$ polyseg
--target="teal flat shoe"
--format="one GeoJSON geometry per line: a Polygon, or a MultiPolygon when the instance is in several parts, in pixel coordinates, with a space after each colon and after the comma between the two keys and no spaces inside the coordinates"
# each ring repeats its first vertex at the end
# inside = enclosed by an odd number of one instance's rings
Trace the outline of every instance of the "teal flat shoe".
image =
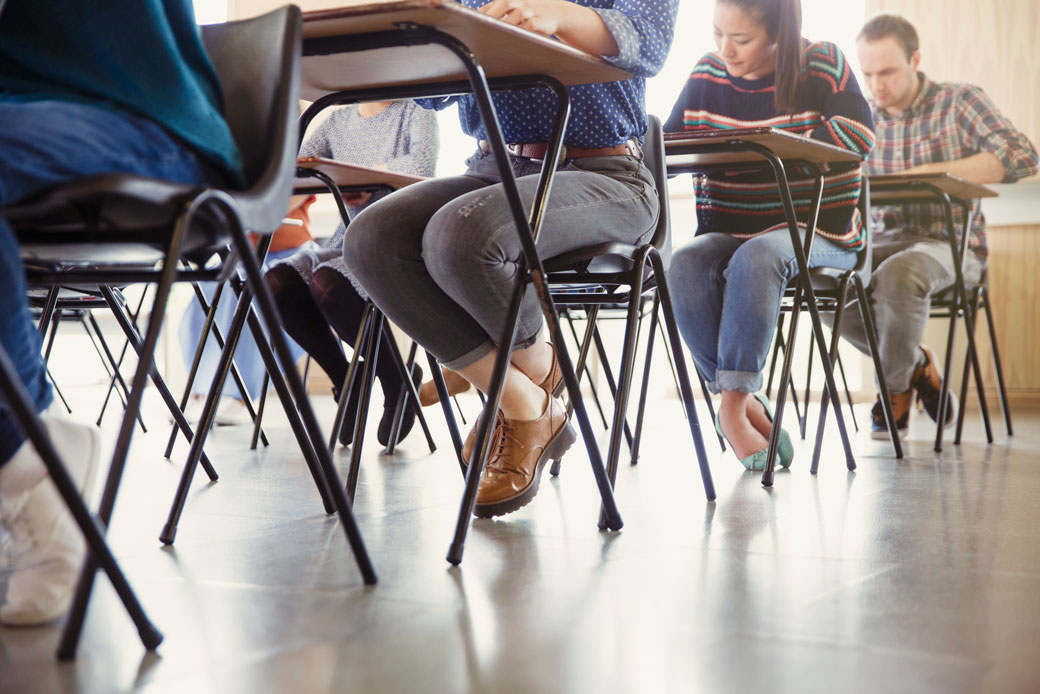
{"type": "MultiPolygon", "coordinates": [[[[765,470],[766,466],[767,454],[767,450],[760,450],[749,455],[739,461],[747,470],[760,471],[765,470]]],[[[718,412],[716,412],[714,422],[716,430],[721,437],[726,438],[722,431],[718,412]]],[[[777,463],[782,465],[783,463],[778,451],[777,458],[777,463]]],[[[789,449],[791,448],[791,443],[789,437],[787,441],[789,449]]],[[[790,459],[788,460],[786,467],[790,465],[790,459]]]]}
{"type": "MultiPolygon", "coordinates": [[[[794,454],[793,445],[790,435],[785,429],[781,428],[778,442],[777,453],[779,460],[779,464],[784,468],[789,468],[792,463],[794,454]]],[[[760,393],[753,393],[753,395],[763,406],[767,417],[772,424],[773,419],[773,415],[767,398],[760,393]]]]}

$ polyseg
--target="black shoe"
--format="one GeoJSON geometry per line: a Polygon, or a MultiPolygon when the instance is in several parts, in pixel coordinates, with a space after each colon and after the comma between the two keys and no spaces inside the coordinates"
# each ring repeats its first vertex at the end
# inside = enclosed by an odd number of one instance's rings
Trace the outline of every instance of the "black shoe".
{"type": "MultiPolygon", "coordinates": [[[[392,400],[388,398],[384,400],[384,410],[377,429],[377,440],[380,445],[387,446],[389,442],[395,414],[404,399],[408,402],[402,417],[398,442],[403,441],[414,425],[417,412],[414,399],[408,397],[408,390],[398,389],[397,397],[392,400]]],[[[411,370],[413,382],[417,389],[422,381],[423,372],[421,367],[418,363],[414,363],[411,370]]]]}

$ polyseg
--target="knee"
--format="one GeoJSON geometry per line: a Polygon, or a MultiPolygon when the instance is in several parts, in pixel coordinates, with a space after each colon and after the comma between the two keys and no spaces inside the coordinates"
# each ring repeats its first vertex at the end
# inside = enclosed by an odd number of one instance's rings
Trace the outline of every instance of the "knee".
{"type": "Polygon", "coordinates": [[[310,294],[321,311],[323,315],[333,315],[338,306],[343,302],[336,297],[343,297],[344,293],[356,295],[356,292],[347,278],[333,268],[327,267],[320,267],[313,275],[308,285],[310,294]]]}
{"type": "Polygon", "coordinates": [[[875,301],[896,301],[914,298],[923,299],[928,297],[932,291],[930,285],[918,266],[908,258],[893,257],[883,262],[873,271],[871,279],[872,295],[875,301]]]}
{"type": "Polygon", "coordinates": [[[289,292],[294,280],[302,285],[302,280],[296,270],[290,266],[285,264],[277,264],[267,270],[264,276],[264,280],[276,303],[280,303],[284,301],[285,297],[289,292]]]}
{"type": "Polygon", "coordinates": [[[448,204],[433,215],[425,229],[422,241],[422,250],[424,262],[431,277],[439,284],[454,278],[480,272],[487,275],[487,268],[500,265],[507,259],[504,250],[492,239],[495,232],[486,218],[479,214],[479,206],[474,210],[474,202],[460,205],[448,204]]]}

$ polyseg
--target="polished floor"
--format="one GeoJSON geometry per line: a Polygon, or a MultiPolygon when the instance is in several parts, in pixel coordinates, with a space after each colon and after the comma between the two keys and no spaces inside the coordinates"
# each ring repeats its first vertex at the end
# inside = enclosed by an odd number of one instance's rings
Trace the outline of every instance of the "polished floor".
{"type": "MultiPolygon", "coordinates": [[[[365,455],[355,512],[381,580],[376,587],[363,586],[336,517],[326,517],[284,422],[270,418],[271,448],[252,454],[244,426],[218,429],[208,448],[222,479],[211,485],[197,478],[173,549],[157,542],[180,468],[160,456],[166,433],[162,412],[149,404],[150,434],[137,437],[110,534],[113,547],[165,641],[154,654],[144,652],[105,578],[98,581],[77,661],[59,664],[53,656],[61,626],[26,630],[0,629],[0,692],[296,692],[1040,692],[1040,410],[1018,409],[1013,440],[998,426],[996,444],[986,446],[977,417],[971,415],[964,444],[933,455],[927,416],[915,413],[906,460],[895,461],[888,445],[857,434],[858,470],[847,472],[836,434],[830,436],[819,475],[808,473],[809,444],[802,443],[793,468],[767,490],[706,435],[719,497],[714,504],[705,501],[678,400],[652,402],[641,462],[621,467],[616,491],[626,527],[615,533],[597,531],[597,498],[584,450],[572,449],[558,479],[546,480],[534,503],[501,521],[474,520],[461,567],[445,562],[462,484],[436,410],[428,410],[441,448],[431,456],[417,432],[391,457],[372,449],[365,455]]],[[[322,417],[331,417],[331,399],[318,399],[322,417]]],[[[477,400],[461,398],[471,415],[477,400]]]]}

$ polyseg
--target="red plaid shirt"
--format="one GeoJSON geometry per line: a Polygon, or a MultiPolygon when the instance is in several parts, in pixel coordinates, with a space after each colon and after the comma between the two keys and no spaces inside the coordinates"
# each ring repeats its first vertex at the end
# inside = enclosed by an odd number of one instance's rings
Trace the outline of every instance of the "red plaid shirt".
{"type": "MultiPolygon", "coordinates": [[[[924,164],[962,159],[984,151],[992,152],[1000,159],[1006,171],[1004,182],[1013,182],[1037,172],[1038,154],[1032,143],[1002,115],[981,88],[968,84],[932,82],[920,72],[921,90],[913,103],[898,116],[888,116],[871,101],[877,141],[863,169],[868,175],[900,172],[908,168],[924,164]]],[[[876,244],[900,243],[923,238],[945,240],[942,206],[936,205],[909,205],[875,208],[872,214],[871,226],[876,244]]],[[[981,258],[986,256],[985,220],[977,200],[972,211],[972,231],[968,246],[981,258]]],[[[963,212],[954,206],[954,222],[959,230],[963,222],[963,212]]]]}

